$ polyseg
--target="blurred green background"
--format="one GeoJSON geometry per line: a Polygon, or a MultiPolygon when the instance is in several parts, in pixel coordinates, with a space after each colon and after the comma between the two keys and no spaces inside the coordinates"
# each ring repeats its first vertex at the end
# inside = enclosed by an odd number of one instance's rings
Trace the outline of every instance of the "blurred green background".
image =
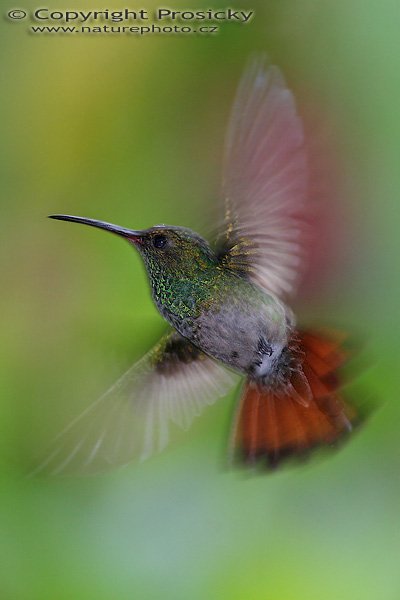
{"type": "MultiPolygon", "coordinates": [[[[258,600],[397,600],[400,596],[400,475],[398,378],[399,274],[400,14],[398,3],[387,0],[255,0],[243,8],[257,11],[250,25],[226,24],[214,37],[105,35],[31,35],[26,21],[1,21],[1,273],[0,317],[3,348],[0,432],[1,460],[0,596],[2,600],[89,599],[191,599],[220,598],[258,600]],[[269,476],[251,476],[223,469],[224,450],[234,395],[209,408],[175,447],[148,462],[110,475],[86,479],[24,479],[24,474],[38,448],[94,398],[157,339],[164,326],[150,300],[146,279],[139,259],[126,244],[100,232],[46,219],[48,213],[59,212],[89,216],[137,228],[164,222],[202,228],[218,193],[224,131],[235,88],[249,53],[265,49],[286,74],[306,113],[308,97],[333,132],[341,167],[334,178],[343,221],[352,243],[336,245],[343,263],[314,304],[307,302],[306,318],[345,323],[366,339],[375,366],[364,373],[364,388],[384,401],[367,425],[344,449],[324,460],[269,476]]],[[[49,0],[51,9],[102,9],[93,0],[72,7],[49,0]]],[[[200,0],[191,7],[206,9],[210,5],[200,0]]],[[[37,4],[26,0],[20,8],[36,8],[37,4]]],[[[120,9],[122,4],[110,0],[107,8],[120,9]]],[[[3,14],[15,6],[3,4],[3,14]]],[[[213,7],[226,7],[220,0],[213,7]]]]}

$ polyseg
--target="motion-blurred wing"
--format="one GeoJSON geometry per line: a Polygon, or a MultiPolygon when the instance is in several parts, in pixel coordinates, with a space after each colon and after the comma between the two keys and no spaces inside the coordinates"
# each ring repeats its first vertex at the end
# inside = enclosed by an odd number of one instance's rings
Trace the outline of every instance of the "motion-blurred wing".
{"type": "Polygon", "coordinates": [[[104,471],[127,463],[133,460],[143,460],[153,453],[161,451],[168,444],[171,422],[186,430],[195,418],[206,405],[211,404],[219,397],[225,395],[236,381],[236,376],[211,359],[178,334],[174,332],[164,337],[156,347],[130,369],[108,391],[89,407],[55,438],[47,457],[32,473],[66,474],[71,473],[87,474],[104,471]]]}
{"type": "Polygon", "coordinates": [[[296,113],[294,98],[277,67],[267,66],[265,58],[259,57],[251,61],[240,83],[234,104],[227,136],[223,190],[226,206],[224,233],[219,238],[219,254],[225,266],[253,279],[267,291],[277,295],[284,295],[292,293],[297,279],[300,256],[300,219],[306,190],[307,174],[302,124],[296,113]]]}

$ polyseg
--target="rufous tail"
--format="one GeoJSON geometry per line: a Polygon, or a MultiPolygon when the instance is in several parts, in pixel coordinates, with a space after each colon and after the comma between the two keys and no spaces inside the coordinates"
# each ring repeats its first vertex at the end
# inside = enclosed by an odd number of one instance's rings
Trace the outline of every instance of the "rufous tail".
{"type": "Polygon", "coordinates": [[[306,331],[297,333],[294,353],[301,369],[289,369],[286,384],[270,385],[248,380],[245,385],[234,430],[233,447],[235,458],[248,464],[259,463],[271,468],[279,466],[282,461],[290,458],[307,456],[314,449],[321,446],[334,445],[350,433],[362,418],[356,407],[344,399],[341,391],[342,383],[340,368],[350,355],[343,348],[343,335],[306,331]]]}

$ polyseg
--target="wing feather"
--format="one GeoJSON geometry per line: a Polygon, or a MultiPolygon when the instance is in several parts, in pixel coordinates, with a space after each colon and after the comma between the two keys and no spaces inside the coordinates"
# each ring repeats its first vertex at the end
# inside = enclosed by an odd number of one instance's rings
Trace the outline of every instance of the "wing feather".
{"type": "Polygon", "coordinates": [[[295,100],[277,66],[269,66],[265,57],[256,57],[249,64],[239,85],[230,120],[226,141],[223,192],[225,203],[225,218],[224,233],[219,239],[219,255],[226,266],[255,281],[268,292],[279,296],[293,293],[299,273],[302,253],[301,240],[302,224],[301,220],[307,185],[307,172],[302,123],[296,112],[295,100]]]}
{"type": "Polygon", "coordinates": [[[194,418],[200,414],[204,407],[227,393],[238,377],[208,357],[175,332],[164,337],[159,344],[142,359],[128,370],[109,390],[68,425],[54,440],[45,459],[33,470],[32,475],[43,472],[51,474],[87,474],[104,471],[136,460],[140,461],[165,448],[169,442],[172,423],[185,430],[189,428],[194,418]]]}

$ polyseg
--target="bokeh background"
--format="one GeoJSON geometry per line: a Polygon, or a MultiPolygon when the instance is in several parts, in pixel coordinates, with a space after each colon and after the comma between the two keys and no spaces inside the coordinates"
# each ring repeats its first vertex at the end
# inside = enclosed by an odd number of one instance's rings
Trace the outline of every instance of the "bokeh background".
{"type": "MultiPolygon", "coordinates": [[[[399,279],[400,10],[396,2],[376,0],[254,0],[239,7],[257,11],[251,25],[225,24],[217,36],[31,35],[26,21],[1,20],[1,274],[1,472],[0,597],[5,600],[167,599],[330,600],[397,600],[400,596],[400,464],[398,379],[399,279]],[[325,156],[325,186],[331,250],[323,243],[318,254],[323,284],[313,277],[303,295],[303,319],[343,324],[365,341],[370,367],[363,371],[363,389],[382,403],[367,425],[342,451],[298,469],[288,469],[271,476],[250,476],[223,468],[224,446],[234,402],[233,394],[210,408],[176,446],[149,462],[105,476],[83,479],[24,479],[33,456],[58,429],[91,401],[158,338],[164,327],[152,304],[140,260],[125,243],[100,232],[46,219],[48,213],[61,212],[89,216],[140,229],[163,221],[202,229],[218,194],[224,131],[235,87],[249,53],[265,50],[286,74],[311,130],[321,130],[315,157],[325,156]],[[337,260],[327,260],[333,246],[337,260]]],[[[47,6],[54,9],[102,9],[94,0],[72,7],[49,0],[47,6]]],[[[199,0],[192,7],[205,10],[209,4],[199,0]]],[[[18,8],[31,9],[37,4],[27,0],[18,8]]],[[[120,9],[120,3],[112,0],[107,8],[120,9]]],[[[2,3],[3,14],[15,6],[2,3]]],[[[212,6],[226,8],[220,0],[212,6]]]]}

